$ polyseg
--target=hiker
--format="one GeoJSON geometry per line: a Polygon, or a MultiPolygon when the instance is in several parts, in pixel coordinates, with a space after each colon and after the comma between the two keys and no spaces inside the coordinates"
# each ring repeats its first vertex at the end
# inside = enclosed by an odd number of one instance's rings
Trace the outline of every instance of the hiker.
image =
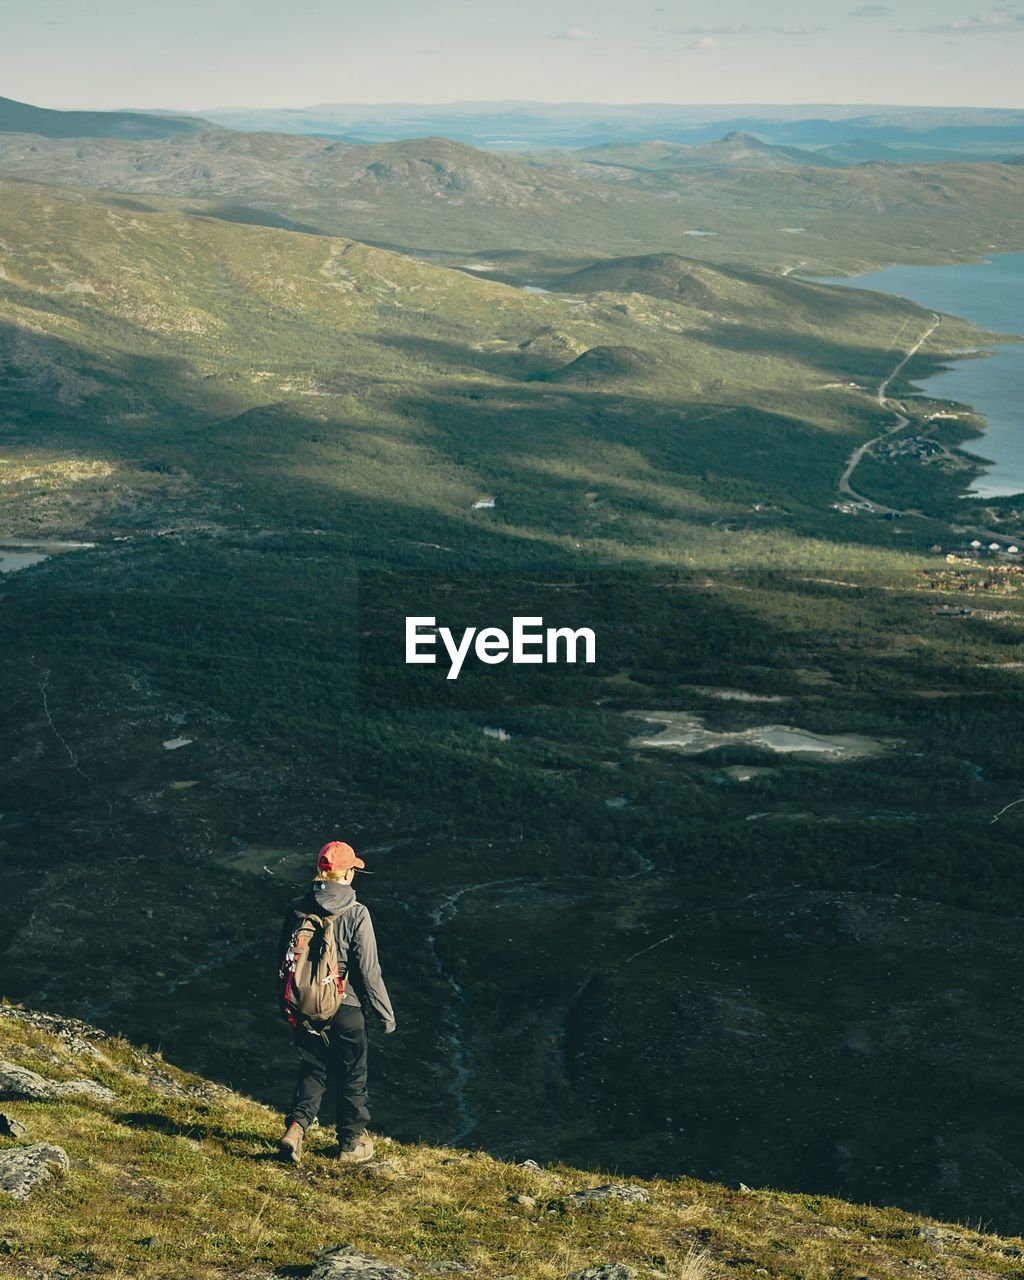
{"type": "Polygon", "coordinates": [[[319,852],[315,877],[309,892],[294,901],[283,923],[279,946],[280,1007],[292,1027],[300,1059],[299,1075],[278,1154],[283,1160],[300,1164],[304,1133],[317,1116],[325,1092],[331,1083],[336,1091],[337,1158],[345,1163],[361,1163],[371,1158],[375,1147],[365,1128],[370,1119],[367,1091],[367,1038],[363,1007],[367,1002],[382,1021],[385,1035],[395,1031],[395,1018],[379,966],[375,936],[369,910],[357,900],[351,881],[366,866],[349,844],[336,840],[326,843],[319,852]]]}

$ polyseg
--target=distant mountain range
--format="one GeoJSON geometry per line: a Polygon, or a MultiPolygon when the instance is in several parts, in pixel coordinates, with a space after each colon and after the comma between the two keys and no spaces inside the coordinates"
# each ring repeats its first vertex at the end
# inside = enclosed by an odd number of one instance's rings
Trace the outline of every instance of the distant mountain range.
{"type": "MultiPolygon", "coordinates": [[[[816,164],[854,164],[874,160],[901,162],[997,159],[1024,151],[1024,110],[814,105],[793,106],[636,104],[618,105],[587,103],[471,102],[435,105],[407,104],[328,104],[295,109],[215,108],[196,115],[159,111],[57,111],[0,98],[0,132],[21,132],[54,138],[87,137],[150,139],[179,136],[220,127],[231,130],[320,136],[351,143],[384,142],[439,135],[488,150],[525,151],[541,148],[588,149],[655,144],[697,149],[729,139],[807,150],[817,155],[816,164]]],[[[695,165],[705,163],[699,155],[692,156],[695,165]]]]}
{"type": "Polygon", "coordinates": [[[716,141],[729,132],[748,133],[773,144],[820,148],[848,142],[854,138],[928,151],[949,149],[988,154],[1019,151],[1024,140],[1024,111],[971,108],[898,107],[879,105],[722,105],[495,102],[467,102],[435,105],[399,104],[327,104],[296,109],[221,108],[203,111],[204,118],[233,129],[315,134],[353,141],[383,141],[437,133],[480,147],[509,150],[555,147],[579,148],[660,140],[695,146],[716,141]]]}
{"type": "Polygon", "coordinates": [[[857,163],[832,157],[825,151],[814,151],[768,143],[749,133],[734,131],[719,139],[699,146],[686,145],[660,140],[636,144],[607,143],[601,146],[562,152],[574,161],[658,171],[729,167],[758,169],[793,168],[795,164],[819,167],[842,167],[844,163],[857,163]]]}
{"type": "Polygon", "coordinates": [[[788,169],[801,165],[820,168],[841,168],[874,163],[904,164],[982,162],[1017,163],[1008,155],[969,150],[883,143],[869,138],[855,138],[821,148],[800,147],[767,142],[751,133],[735,130],[712,142],[696,145],[659,140],[636,143],[611,142],[587,148],[562,148],[528,154],[542,164],[554,155],[577,163],[582,162],[645,170],[653,172],[711,168],[788,169]]]}
{"type": "Polygon", "coordinates": [[[197,133],[215,127],[208,122],[196,117],[126,111],[67,111],[42,108],[0,96],[0,132],[30,134],[52,138],[97,137],[144,140],[172,137],[197,133]]]}

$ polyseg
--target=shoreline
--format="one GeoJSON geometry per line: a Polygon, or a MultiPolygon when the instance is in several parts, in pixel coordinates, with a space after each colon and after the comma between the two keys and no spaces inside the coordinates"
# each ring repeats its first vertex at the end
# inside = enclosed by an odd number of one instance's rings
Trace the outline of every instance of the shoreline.
{"type": "MultiPolygon", "coordinates": [[[[955,385],[947,390],[934,386],[937,379],[948,378],[977,360],[995,360],[1024,344],[1024,323],[1019,330],[992,324],[991,309],[1002,301],[999,289],[988,295],[980,316],[977,308],[967,314],[955,304],[963,299],[938,296],[933,288],[908,292],[905,276],[888,288],[880,287],[887,271],[944,272],[954,267],[990,266],[997,253],[977,261],[933,265],[901,264],[895,267],[843,277],[804,277],[811,283],[855,289],[907,302],[926,311],[958,322],[976,331],[976,346],[947,348],[944,352],[929,351],[934,366],[919,374],[906,377],[909,390],[902,399],[930,402],[956,414],[962,439],[945,447],[960,458],[971,473],[960,494],[961,501],[1003,503],[1024,495],[1024,475],[1012,474],[1024,468],[1024,456],[1018,459],[1002,457],[1001,435],[1015,426],[1002,420],[1002,405],[989,402],[990,390],[979,396],[970,394],[972,388],[955,385]],[[978,452],[963,446],[983,440],[978,452]],[[977,486],[998,488],[999,492],[978,491],[977,486]],[[1001,480],[1000,472],[1012,473],[1001,480]]],[[[901,429],[897,424],[859,449],[857,463],[878,440],[901,429]]],[[[1014,283],[1012,277],[996,278],[1009,297],[1014,283]]],[[[908,360],[904,361],[888,381],[894,382],[908,360]]],[[[932,284],[938,277],[922,276],[924,283],[932,284]]],[[[1006,251],[1023,259],[1024,252],[1006,251]]],[[[849,481],[850,468],[843,475],[843,481],[849,481]]],[[[961,287],[973,282],[960,280],[961,287]]]]}

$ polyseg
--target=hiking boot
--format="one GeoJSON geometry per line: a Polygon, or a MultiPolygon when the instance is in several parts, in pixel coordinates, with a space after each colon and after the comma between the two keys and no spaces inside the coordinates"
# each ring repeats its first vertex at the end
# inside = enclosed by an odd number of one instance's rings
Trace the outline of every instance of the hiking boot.
{"type": "Polygon", "coordinates": [[[374,1152],[374,1145],[372,1140],[366,1132],[339,1145],[336,1157],[340,1163],[355,1164],[364,1163],[372,1159],[374,1152]]]}
{"type": "Polygon", "coordinates": [[[281,1160],[297,1165],[301,1163],[304,1132],[301,1126],[294,1122],[289,1124],[285,1133],[278,1143],[278,1155],[281,1160]]]}

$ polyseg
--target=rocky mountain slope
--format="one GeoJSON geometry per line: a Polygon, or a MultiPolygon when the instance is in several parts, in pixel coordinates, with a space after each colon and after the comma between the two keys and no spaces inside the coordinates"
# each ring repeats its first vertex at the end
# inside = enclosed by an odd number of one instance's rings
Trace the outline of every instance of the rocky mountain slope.
{"type": "Polygon", "coordinates": [[[742,1186],[732,1188],[684,1178],[673,1181],[623,1180],[611,1172],[498,1160],[484,1152],[378,1140],[374,1160],[358,1169],[338,1167],[331,1161],[326,1128],[314,1131],[302,1167],[281,1166],[273,1157],[281,1119],[273,1110],[172,1066],[157,1052],[141,1049],[80,1022],[0,1004],[0,1243],[4,1274],[16,1280],[130,1275],[135,1280],[310,1277],[314,1280],[411,1280],[448,1274],[488,1280],[711,1280],[716,1277],[834,1280],[838,1277],[904,1277],[909,1270],[940,1278],[1020,1276],[1023,1243],[962,1226],[949,1226],[901,1212],[742,1186]]]}

